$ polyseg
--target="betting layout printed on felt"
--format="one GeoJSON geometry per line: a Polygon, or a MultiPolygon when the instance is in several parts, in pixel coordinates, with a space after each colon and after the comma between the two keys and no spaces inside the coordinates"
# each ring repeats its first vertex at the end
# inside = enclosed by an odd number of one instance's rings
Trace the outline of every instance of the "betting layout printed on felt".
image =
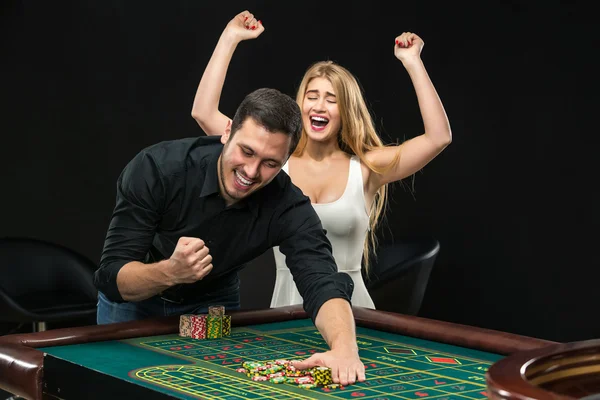
{"type": "Polygon", "coordinates": [[[309,399],[313,398],[334,399],[419,399],[423,398],[444,400],[459,399],[486,399],[485,373],[490,365],[501,357],[475,351],[358,327],[357,336],[361,359],[365,365],[367,381],[333,389],[322,387],[303,389],[293,385],[268,382],[256,382],[236,371],[246,362],[263,362],[281,359],[303,359],[317,352],[326,351],[328,347],[310,320],[299,320],[285,322],[234,328],[230,336],[207,340],[199,340],[173,335],[148,338],[129,339],[122,342],[174,357],[173,363],[143,367],[130,371],[129,377],[158,389],[180,394],[184,398],[213,400],[234,399],[309,399]]]}

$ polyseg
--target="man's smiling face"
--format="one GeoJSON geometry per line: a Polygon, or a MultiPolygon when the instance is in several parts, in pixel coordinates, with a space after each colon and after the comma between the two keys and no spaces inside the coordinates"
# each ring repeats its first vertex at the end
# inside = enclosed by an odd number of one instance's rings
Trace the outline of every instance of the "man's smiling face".
{"type": "Polygon", "coordinates": [[[251,118],[247,118],[242,125],[234,134],[226,133],[221,140],[225,145],[219,159],[219,166],[218,171],[220,192],[228,206],[246,197],[271,182],[279,172],[285,163],[289,155],[291,140],[290,136],[280,132],[270,132],[251,118]]]}

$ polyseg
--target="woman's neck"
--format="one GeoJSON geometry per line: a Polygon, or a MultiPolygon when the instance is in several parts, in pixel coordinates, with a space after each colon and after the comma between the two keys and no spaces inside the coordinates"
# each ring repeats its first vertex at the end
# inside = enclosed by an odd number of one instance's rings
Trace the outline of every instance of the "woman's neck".
{"type": "Polygon", "coordinates": [[[320,161],[324,159],[329,158],[334,155],[341,151],[336,139],[325,142],[316,141],[308,139],[306,146],[304,149],[303,154],[305,156],[316,161],[320,161]]]}

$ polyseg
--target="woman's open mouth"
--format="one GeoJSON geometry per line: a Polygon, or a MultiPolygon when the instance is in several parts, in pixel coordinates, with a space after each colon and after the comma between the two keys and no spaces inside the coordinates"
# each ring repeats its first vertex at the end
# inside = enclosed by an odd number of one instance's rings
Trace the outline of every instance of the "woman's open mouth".
{"type": "Polygon", "coordinates": [[[329,119],[326,118],[321,116],[311,116],[310,118],[311,126],[312,130],[317,131],[323,131],[329,122],[329,119]]]}

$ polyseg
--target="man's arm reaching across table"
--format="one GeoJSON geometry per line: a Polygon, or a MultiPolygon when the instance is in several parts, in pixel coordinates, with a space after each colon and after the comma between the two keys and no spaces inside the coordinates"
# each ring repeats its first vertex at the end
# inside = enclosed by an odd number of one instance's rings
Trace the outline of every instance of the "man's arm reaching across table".
{"type": "Polygon", "coordinates": [[[306,360],[293,362],[294,366],[299,369],[305,369],[317,366],[326,366],[331,368],[333,381],[345,385],[365,381],[365,366],[359,358],[354,319],[350,304],[346,300],[339,298],[332,298],[322,305],[316,318],[315,325],[331,349],[323,353],[316,353],[306,360]]]}
{"type": "Polygon", "coordinates": [[[304,308],[311,318],[331,350],[322,353],[318,353],[303,361],[295,361],[294,366],[299,369],[305,369],[317,366],[331,367],[333,382],[345,385],[365,380],[364,366],[359,357],[356,336],[355,323],[350,301],[353,289],[353,282],[349,275],[338,272],[329,242],[322,227],[320,220],[306,197],[303,201],[288,208],[276,219],[286,238],[279,244],[281,252],[286,255],[286,263],[291,271],[298,289],[304,300],[304,308]]]}

